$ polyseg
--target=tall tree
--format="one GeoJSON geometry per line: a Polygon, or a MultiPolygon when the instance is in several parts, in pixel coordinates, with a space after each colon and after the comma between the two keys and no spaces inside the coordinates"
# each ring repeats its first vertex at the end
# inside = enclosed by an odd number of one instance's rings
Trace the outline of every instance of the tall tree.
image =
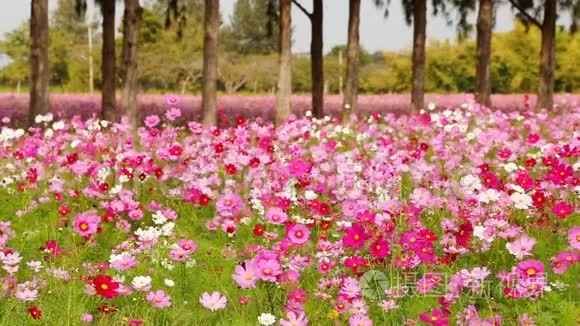
{"type": "Polygon", "coordinates": [[[123,84],[122,97],[122,107],[123,113],[127,115],[131,126],[136,130],[137,124],[137,103],[138,81],[138,60],[137,62],[138,50],[139,34],[142,16],[142,9],[138,0],[125,0],[125,10],[123,20],[123,41],[122,58],[123,62],[122,69],[123,75],[122,80],[123,84]]]}
{"type": "Polygon", "coordinates": [[[491,51],[491,42],[493,23],[493,0],[479,0],[479,7],[477,23],[477,50],[476,85],[475,92],[477,101],[485,106],[490,107],[491,105],[491,71],[490,67],[491,51]]]}
{"type": "Polygon", "coordinates": [[[102,17],[102,64],[101,68],[102,74],[102,98],[101,103],[102,109],[101,114],[101,118],[105,120],[112,121],[116,121],[116,100],[115,96],[116,84],[116,68],[115,45],[115,0],[100,0],[100,5],[102,17]]]}
{"type": "Polygon", "coordinates": [[[416,113],[424,107],[424,96],[425,62],[426,30],[426,21],[427,5],[426,0],[415,0],[413,3],[413,38],[412,61],[412,79],[411,102],[411,108],[412,112],[416,113]]]}
{"type": "MultiPolygon", "coordinates": [[[[537,107],[551,109],[553,105],[553,97],[555,82],[555,39],[558,1],[565,7],[571,7],[574,11],[574,6],[570,6],[569,1],[563,0],[545,0],[543,7],[543,20],[541,21],[527,12],[531,9],[536,13],[540,12],[541,5],[534,7],[534,1],[526,0],[508,0],[518,12],[518,18],[527,24],[533,24],[541,30],[541,42],[539,74],[538,98],[537,107]]],[[[572,26],[574,26],[575,20],[573,17],[572,22],[572,26]]]]}
{"type": "Polygon", "coordinates": [[[359,36],[360,14],[360,0],[349,0],[349,18],[348,29],[347,52],[346,83],[344,93],[343,106],[344,110],[343,115],[343,120],[352,112],[356,112],[357,106],[358,88],[359,82],[358,78],[359,52],[359,36]]]}
{"type": "Polygon", "coordinates": [[[291,113],[291,108],[292,78],[291,36],[291,0],[279,0],[280,23],[279,38],[280,36],[279,72],[277,89],[276,108],[276,123],[279,124],[286,120],[291,113]]]}
{"type": "Polygon", "coordinates": [[[205,0],[204,37],[203,64],[203,82],[202,101],[203,121],[204,125],[215,125],[217,117],[217,90],[218,68],[218,54],[219,18],[219,0],[205,0]]]}
{"type": "Polygon", "coordinates": [[[33,0],[31,4],[30,37],[30,107],[28,117],[28,124],[33,126],[36,115],[44,113],[48,111],[48,84],[49,80],[48,59],[48,48],[49,44],[48,31],[48,0],[33,0]]]}
{"type": "Polygon", "coordinates": [[[323,0],[313,0],[313,8],[312,12],[308,12],[298,1],[293,0],[293,3],[310,19],[311,25],[311,42],[310,53],[311,59],[312,109],[313,117],[322,118],[324,114],[324,66],[323,43],[323,0]]]}

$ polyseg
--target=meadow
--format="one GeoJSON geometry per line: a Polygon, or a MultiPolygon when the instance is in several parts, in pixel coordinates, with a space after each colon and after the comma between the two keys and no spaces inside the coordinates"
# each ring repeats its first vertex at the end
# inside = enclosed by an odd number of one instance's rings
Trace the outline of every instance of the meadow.
{"type": "MultiPolygon", "coordinates": [[[[97,96],[52,95],[54,113],[36,117],[37,125],[27,131],[13,127],[25,97],[4,93],[1,102],[0,163],[0,278],[2,282],[0,325],[418,325],[577,325],[580,312],[578,289],[580,278],[580,216],[577,209],[580,192],[579,95],[558,96],[559,110],[532,110],[534,98],[521,96],[495,97],[495,110],[478,105],[464,95],[426,98],[438,104],[415,116],[404,114],[398,105],[405,99],[390,95],[361,97],[362,115],[343,124],[331,117],[319,120],[309,117],[306,97],[294,98],[296,115],[276,128],[266,119],[252,119],[260,109],[271,110],[273,97],[220,97],[223,128],[205,128],[193,120],[200,99],[191,97],[140,97],[143,125],[134,134],[126,123],[108,123],[89,116],[97,108],[97,96]]],[[[339,99],[331,96],[327,106],[330,112],[339,111],[339,99]]]]}

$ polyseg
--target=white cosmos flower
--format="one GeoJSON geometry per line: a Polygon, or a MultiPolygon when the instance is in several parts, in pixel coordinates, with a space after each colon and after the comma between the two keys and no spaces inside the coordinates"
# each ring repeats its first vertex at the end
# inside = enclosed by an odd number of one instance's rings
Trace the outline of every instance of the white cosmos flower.
{"type": "Polygon", "coordinates": [[[260,325],[267,326],[273,325],[276,321],[276,317],[273,315],[269,313],[262,313],[258,318],[258,323],[259,321],[260,325]]]}
{"type": "Polygon", "coordinates": [[[531,197],[526,194],[515,192],[510,197],[510,198],[514,204],[514,207],[520,209],[527,209],[532,206],[532,201],[531,197]]]}

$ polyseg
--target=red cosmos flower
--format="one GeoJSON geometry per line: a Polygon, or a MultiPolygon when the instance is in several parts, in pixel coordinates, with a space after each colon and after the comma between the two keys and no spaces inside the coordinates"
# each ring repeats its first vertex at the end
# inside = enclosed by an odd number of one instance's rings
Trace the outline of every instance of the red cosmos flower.
{"type": "Polygon", "coordinates": [[[498,178],[494,173],[490,172],[484,172],[481,174],[482,180],[483,182],[486,187],[495,189],[499,188],[500,184],[498,178]]]}
{"type": "Polygon", "coordinates": [[[543,192],[543,191],[540,190],[535,192],[534,193],[531,197],[532,197],[533,205],[537,208],[541,208],[545,206],[546,202],[546,198],[543,192]]]}
{"type": "Polygon", "coordinates": [[[218,154],[223,153],[225,149],[223,144],[221,143],[219,143],[214,145],[214,150],[216,154],[218,154]]]}
{"type": "Polygon", "coordinates": [[[257,168],[260,164],[260,159],[257,157],[253,157],[249,162],[249,166],[253,168],[257,168]]]}
{"type": "Polygon", "coordinates": [[[216,137],[220,135],[221,133],[220,129],[219,128],[215,128],[212,132],[212,134],[216,137]]]}
{"type": "Polygon", "coordinates": [[[210,198],[205,194],[201,194],[199,200],[199,204],[202,206],[207,206],[209,204],[210,198]]]}
{"type": "Polygon", "coordinates": [[[419,231],[419,236],[423,239],[427,241],[432,242],[438,239],[438,238],[434,232],[428,229],[423,229],[419,231]]]}
{"type": "Polygon", "coordinates": [[[62,205],[58,210],[60,215],[63,216],[64,216],[68,215],[71,211],[71,209],[66,205],[62,205]]]}
{"type": "Polygon", "coordinates": [[[56,256],[60,255],[62,250],[61,249],[58,245],[55,240],[49,240],[45,243],[44,247],[41,247],[41,250],[49,250],[52,256],[56,256]]]}
{"type": "Polygon", "coordinates": [[[456,237],[456,241],[458,245],[464,247],[468,247],[469,245],[470,240],[473,233],[473,226],[468,222],[461,225],[460,228],[459,232],[457,232],[456,237]]]}
{"type": "Polygon", "coordinates": [[[558,217],[562,219],[573,213],[574,209],[575,208],[571,205],[565,202],[557,202],[552,208],[552,212],[558,217]]]}
{"type": "Polygon", "coordinates": [[[130,319],[132,320],[128,320],[128,325],[143,325],[144,321],[142,320],[134,319],[130,319]]]}
{"type": "Polygon", "coordinates": [[[253,231],[254,235],[259,236],[263,236],[263,235],[265,231],[264,225],[260,224],[257,224],[253,229],[253,231]]]}
{"type": "Polygon", "coordinates": [[[174,156],[180,156],[182,154],[183,150],[181,146],[177,144],[173,144],[169,149],[169,153],[174,156]]]}
{"type": "Polygon", "coordinates": [[[227,174],[231,175],[235,175],[237,173],[237,169],[235,165],[231,164],[227,164],[225,167],[225,170],[227,174]]]}
{"type": "Polygon", "coordinates": [[[42,315],[42,312],[39,308],[35,306],[30,306],[32,307],[27,308],[27,310],[30,314],[33,319],[37,320],[41,319],[42,315]]]}
{"type": "Polygon", "coordinates": [[[243,126],[246,122],[246,121],[242,116],[238,116],[236,119],[236,122],[237,126],[243,126]]]}
{"type": "Polygon", "coordinates": [[[111,299],[119,295],[120,294],[116,291],[119,287],[119,283],[113,281],[111,277],[106,275],[98,275],[93,279],[92,284],[98,294],[104,298],[111,299]]]}
{"type": "Polygon", "coordinates": [[[535,166],[536,164],[536,160],[532,158],[530,158],[525,161],[525,166],[529,168],[531,168],[535,166]]]}

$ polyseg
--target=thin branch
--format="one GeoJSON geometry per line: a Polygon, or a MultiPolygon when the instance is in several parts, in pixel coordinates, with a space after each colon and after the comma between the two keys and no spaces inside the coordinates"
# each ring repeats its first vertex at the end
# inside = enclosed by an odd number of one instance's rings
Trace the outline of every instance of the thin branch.
{"type": "Polygon", "coordinates": [[[542,25],[544,25],[541,23],[535,18],[529,14],[528,14],[526,10],[519,5],[516,1],[512,0],[508,0],[517,10],[525,16],[528,20],[539,28],[542,29],[542,25]]]}
{"type": "Polygon", "coordinates": [[[292,0],[292,4],[293,3],[310,19],[312,19],[312,13],[308,12],[298,1],[294,0],[292,0]]]}

